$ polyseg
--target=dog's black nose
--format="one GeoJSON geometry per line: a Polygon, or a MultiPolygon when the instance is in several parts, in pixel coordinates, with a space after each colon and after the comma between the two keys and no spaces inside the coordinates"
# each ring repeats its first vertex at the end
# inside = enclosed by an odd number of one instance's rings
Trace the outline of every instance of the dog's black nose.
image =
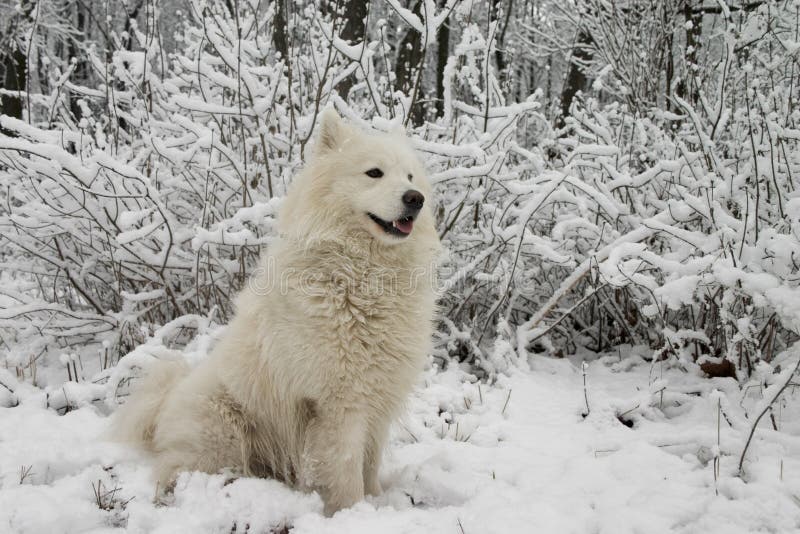
{"type": "Polygon", "coordinates": [[[403,202],[406,207],[416,210],[420,210],[422,208],[424,201],[424,197],[419,191],[413,190],[408,190],[403,194],[402,199],[403,202]]]}

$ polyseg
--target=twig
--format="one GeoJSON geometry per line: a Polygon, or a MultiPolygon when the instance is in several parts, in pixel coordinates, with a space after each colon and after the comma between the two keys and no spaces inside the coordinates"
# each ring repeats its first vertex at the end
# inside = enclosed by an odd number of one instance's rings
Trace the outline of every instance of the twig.
{"type": "Polygon", "coordinates": [[[721,404],[721,399],[718,398],[717,423],[717,447],[713,463],[713,470],[715,489],[715,495],[719,496],[718,485],[717,487],[720,474],[720,456],[721,452],[720,443],[721,404]]]}
{"type": "Polygon", "coordinates": [[[561,315],[557,320],[535,336],[528,340],[528,344],[532,343],[548,333],[587,301],[596,295],[598,291],[599,291],[608,285],[608,283],[603,283],[593,291],[582,298],[572,307],[561,315]]]}
{"type": "Polygon", "coordinates": [[[503,407],[501,413],[502,416],[505,412],[509,402],[512,390],[510,389],[507,396],[503,407]]]}
{"type": "Polygon", "coordinates": [[[582,369],[583,385],[583,390],[586,409],[585,413],[582,413],[583,417],[587,417],[590,413],[590,409],[588,400],[587,381],[587,373],[588,365],[584,360],[581,365],[582,369]]]}
{"type": "Polygon", "coordinates": [[[747,440],[744,448],[741,454],[738,466],[738,472],[740,477],[743,476],[743,463],[748,449],[756,429],[761,419],[771,408],[775,402],[791,382],[791,380],[800,368],[800,357],[798,360],[794,368],[786,380],[769,403],[763,409],[753,423],[747,440]]]}

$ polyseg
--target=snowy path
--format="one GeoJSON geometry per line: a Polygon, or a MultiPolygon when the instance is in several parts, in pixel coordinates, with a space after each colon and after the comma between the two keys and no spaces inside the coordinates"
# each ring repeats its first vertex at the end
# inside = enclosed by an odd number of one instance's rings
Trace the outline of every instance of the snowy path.
{"type": "Polygon", "coordinates": [[[0,408],[0,532],[252,532],[334,533],[445,532],[472,534],[519,532],[555,533],[800,532],[800,440],[791,429],[795,422],[778,420],[784,431],[778,434],[763,424],[748,456],[748,484],[734,476],[747,427],[733,381],[711,381],[676,371],[665,371],[656,384],[648,386],[651,369],[648,363],[614,362],[609,358],[591,363],[588,369],[590,416],[581,418],[584,403],[581,373],[567,360],[538,360],[531,371],[519,371],[490,387],[467,383],[459,370],[430,374],[409,405],[409,415],[397,427],[381,473],[385,494],[325,519],[319,497],[295,492],[272,480],[240,479],[226,484],[223,475],[186,474],[180,478],[172,504],[155,506],[146,463],[130,451],[100,440],[107,419],[90,405],[61,416],[43,408],[40,397],[32,391],[17,408],[0,408]],[[711,389],[729,390],[732,401],[725,410],[732,427],[723,421],[720,435],[721,473],[716,496],[711,458],[717,441],[717,403],[711,389]],[[93,486],[102,483],[99,501],[108,511],[99,509],[93,486]],[[634,428],[623,425],[616,416],[623,412],[634,428]]]}

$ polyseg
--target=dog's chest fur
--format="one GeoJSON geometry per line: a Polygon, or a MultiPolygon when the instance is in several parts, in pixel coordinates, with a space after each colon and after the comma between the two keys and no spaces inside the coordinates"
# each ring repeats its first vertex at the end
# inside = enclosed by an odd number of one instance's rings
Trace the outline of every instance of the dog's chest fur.
{"type": "Polygon", "coordinates": [[[384,397],[387,404],[399,403],[406,394],[427,353],[432,328],[431,319],[434,303],[434,294],[429,273],[401,257],[375,257],[373,251],[333,248],[314,251],[314,265],[307,264],[302,257],[288,278],[288,290],[285,296],[291,315],[306,322],[317,349],[309,356],[324,392],[337,397],[372,398],[377,394],[384,397]]]}

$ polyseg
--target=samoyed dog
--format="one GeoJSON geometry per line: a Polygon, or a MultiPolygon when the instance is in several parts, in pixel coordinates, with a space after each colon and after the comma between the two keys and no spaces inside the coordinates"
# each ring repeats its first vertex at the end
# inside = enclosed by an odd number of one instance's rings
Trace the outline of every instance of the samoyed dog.
{"type": "Polygon", "coordinates": [[[262,259],[261,266],[235,301],[236,314],[208,358],[193,370],[185,363],[161,362],[150,368],[147,377],[115,417],[112,429],[117,439],[136,444],[153,454],[159,488],[169,488],[180,471],[197,470],[212,473],[228,468],[247,476],[273,477],[300,489],[320,492],[327,516],[379,491],[379,466],[390,423],[398,416],[429,352],[435,309],[434,264],[440,249],[431,208],[433,196],[423,168],[404,134],[369,134],[347,124],[330,108],[323,113],[313,159],[294,182],[281,207],[278,223],[280,234],[262,259]]]}

